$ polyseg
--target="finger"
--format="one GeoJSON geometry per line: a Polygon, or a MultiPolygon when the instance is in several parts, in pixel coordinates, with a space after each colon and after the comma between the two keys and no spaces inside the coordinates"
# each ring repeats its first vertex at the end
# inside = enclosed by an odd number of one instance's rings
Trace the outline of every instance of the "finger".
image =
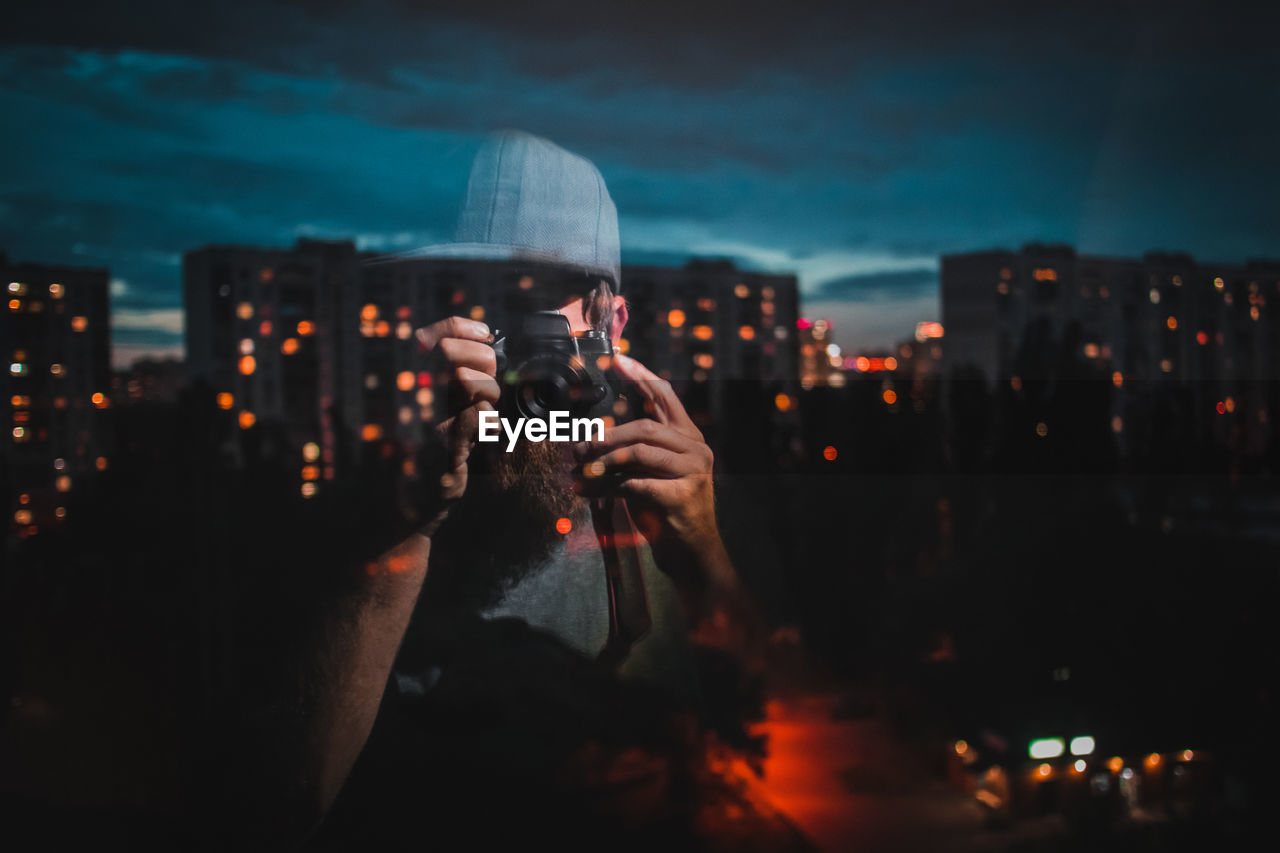
{"type": "Polygon", "coordinates": [[[619,353],[614,356],[614,366],[622,376],[636,385],[649,402],[654,405],[656,418],[661,422],[669,423],[687,434],[700,433],[692,422],[669,382],[659,377],[638,361],[625,355],[619,353]]]}
{"type": "Polygon", "coordinates": [[[438,344],[438,350],[453,367],[466,367],[494,377],[497,371],[496,355],[492,347],[485,343],[452,337],[441,339],[438,344]]]}
{"type": "Polygon", "coordinates": [[[478,437],[480,411],[494,411],[493,406],[486,401],[481,401],[475,405],[462,410],[451,422],[448,429],[451,452],[451,470],[456,472],[465,465],[478,437]]]}
{"type": "Polygon", "coordinates": [[[493,376],[468,367],[457,367],[453,373],[453,387],[461,389],[462,393],[460,400],[451,394],[451,402],[460,408],[471,406],[480,401],[486,401],[495,405],[500,398],[501,390],[496,380],[493,376]]]}
{"type": "Polygon", "coordinates": [[[415,337],[420,347],[425,351],[431,351],[445,338],[457,338],[483,342],[490,340],[492,336],[489,327],[481,322],[455,316],[444,319],[425,327],[416,330],[415,337]]]}
{"type": "Polygon", "coordinates": [[[584,475],[603,475],[621,472],[632,475],[665,479],[672,479],[709,473],[700,468],[698,462],[692,455],[646,444],[634,444],[611,451],[584,465],[584,475]]]}
{"type": "Polygon", "coordinates": [[[601,439],[593,441],[576,443],[574,447],[575,453],[583,459],[599,456],[612,450],[632,444],[641,443],[653,445],[681,452],[689,451],[701,443],[667,425],[648,418],[642,418],[604,431],[601,439]]]}

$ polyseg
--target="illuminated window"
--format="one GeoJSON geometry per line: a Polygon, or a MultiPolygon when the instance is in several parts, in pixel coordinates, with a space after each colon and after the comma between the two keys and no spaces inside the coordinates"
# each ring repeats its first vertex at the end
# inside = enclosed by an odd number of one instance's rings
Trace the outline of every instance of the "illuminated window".
{"type": "Polygon", "coordinates": [[[74,332],[84,332],[87,327],[87,317],[78,315],[72,318],[71,323],[71,327],[74,332]]]}
{"type": "Polygon", "coordinates": [[[711,354],[705,353],[700,353],[694,356],[693,361],[696,366],[703,369],[709,369],[713,367],[714,363],[714,358],[711,354]]]}
{"type": "Polygon", "coordinates": [[[377,424],[366,424],[362,427],[361,436],[363,440],[369,442],[378,440],[382,437],[383,431],[381,426],[377,424]]]}
{"type": "Polygon", "coordinates": [[[684,325],[686,318],[685,313],[679,309],[674,309],[668,312],[667,319],[668,325],[673,328],[679,328],[684,325]]]}
{"type": "Polygon", "coordinates": [[[756,335],[756,331],[753,326],[746,325],[739,327],[739,336],[742,340],[747,341],[753,340],[756,335]]]}
{"type": "Polygon", "coordinates": [[[252,318],[254,311],[252,303],[246,301],[244,302],[240,302],[237,307],[237,316],[243,320],[248,320],[252,318]]]}
{"type": "Polygon", "coordinates": [[[234,405],[234,395],[228,392],[222,392],[217,395],[217,404],[221,410],[230,410],[234,405]]]}
{"type": "Polygon", "coordinates": [[[314,330],[314,325],[311,321],[303,320],[298,323],[297,328],[297,334],[304,337],[313,334],[314,330]]]}
{"type": "Polygon", "coordinates": [[[238,419],[240,428],[246,430],[254,426],[256,422],[256,416],[250,411],[240,411],[238,419]]]}
{"type": "Polygon", "coordinates": [[[1035,280],[1040,281],[1058,281],[1058,276],[1056,270],[1052,268],[1036,268],[1033,273],[1035,280]]]}
{"type": "Polygon", "coordinates": [[[710,340],[713,336],[713,329],[707,325],[699,325],[692,328],[692,333],[695,338],[701,340],[710,340]]]}
{"type": "Polygon", "coordinates": [[[67,475],[61,475],[55,479],[55,486],[58,492],[68,492],[71,488],[71,478],[67,475]]]}
{"type": "Polygon", "coordinates": [[[256,361],[252,355],[244,355],[239,361],[239,371],[244,375],[250,375],[254,373],[256,369],[256,361]]]}
{"type": "Polygon", "coordinates": [[[750,296],[750,290],[747,285],[740,283],[734,287],[734,295],[740,299],[744,299],[750,296]]]}
{"type": "Polygon", "coordinates": [[[416,377],[412,371],[402,371],[397,376],[397,386],[399,390],[407,392],[413,389],[416,384],[416,377]]]}
{"type": "Polygon", "coordinates": [[[291,337],[284,340],[281,345],[282,354],[289,355],[296,353],[299,347],[299,341],[295,338],[291,337]]]}

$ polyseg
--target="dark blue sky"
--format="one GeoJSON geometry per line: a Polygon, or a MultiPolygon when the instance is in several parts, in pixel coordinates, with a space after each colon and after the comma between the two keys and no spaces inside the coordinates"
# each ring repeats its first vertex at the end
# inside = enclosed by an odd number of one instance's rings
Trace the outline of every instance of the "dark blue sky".
{"type": "Polygon", "coordinates": [[[110,266],[118,361],[181,342],[180,256],[188,248],[213,242],[287,246],[299,235],[352,237],[368,248],[400,248],[447,239],[479,135],[494,128],[519,126],[593,158],[607,179],[620,211],[625,260],[672,259],[689,253],[735,257],[746,266],[799,273],[807,313],[831,316],[845,348],[883,345],[908,335],[917,319],[937,319],[937,255],[1039,240],[1069,242],[1086,252],[1132,255],[1162,247],[1226,262],[1280,254],[1280,23],[1275,12],[1233,10],[1227,3],[1080,2],[1037,10],[1027,3],[995,2],[943,7],[935,3],[651,3],[629,9],[577,0],[433,3],[430,15],[408,2],[223,2],[200,8],[172,2],[25,4],[0,33],[0,106],[6,119],[0,168],[0,248],[16,259],[110,266]]]}

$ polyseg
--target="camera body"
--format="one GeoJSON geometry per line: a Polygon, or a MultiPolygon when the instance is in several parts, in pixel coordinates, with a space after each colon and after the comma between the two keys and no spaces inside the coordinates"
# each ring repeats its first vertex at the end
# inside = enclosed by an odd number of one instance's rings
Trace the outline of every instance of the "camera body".
{"type": "Polygon", "coordinates": [[[493,346],[497,360],[497,377],[502,389],[499,407],[503,417],[546,420],[552,411],[567,411],[572,418],[611,416],[619,392],[607,374],[613,358],[612,342],[606,332],[594,330],[573,335],[568,319],[557,311],[537,311],[524,316],[517,332],[510,334],[495,329],[493,346]]]}

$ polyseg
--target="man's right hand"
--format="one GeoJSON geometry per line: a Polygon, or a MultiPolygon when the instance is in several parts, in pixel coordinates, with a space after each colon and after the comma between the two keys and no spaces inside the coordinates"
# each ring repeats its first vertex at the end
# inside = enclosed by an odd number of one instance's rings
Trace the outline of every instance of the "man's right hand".
{"type": "Polygon", "coordinates": [[[444,362],[443,371],[448,374],[450,382],[447,397],[448,415],[435,426],[448,449],[449,469],[441,478],[442,497],[449,502],[461,497],[465,490],[467,479],[467,460],[477,440],[480,411],[494,411],[500,396],[500,387],[496,379],[496,356],[491,346],[492,334],[484,323],[461,317],[451,317],[416,330],[415,338],[424,352],[434,353],[444,362]]]}

